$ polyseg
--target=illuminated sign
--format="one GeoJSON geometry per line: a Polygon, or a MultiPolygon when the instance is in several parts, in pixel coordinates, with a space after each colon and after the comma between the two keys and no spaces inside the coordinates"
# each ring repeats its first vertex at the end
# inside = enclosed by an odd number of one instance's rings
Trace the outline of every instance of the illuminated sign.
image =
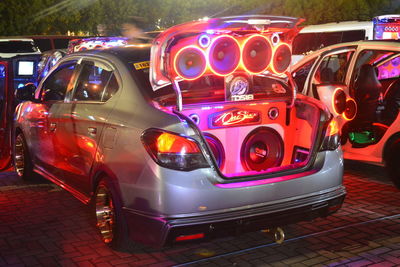
{"type": "Polygon", "coordinates": [[[234,126],[240,126],[248,124],[257,124],[261,122],[261,117],[259,112],[257,111],[238,109],[232,109],[213,114],[210,117],[210,128],[218,128],[234,126]]]}

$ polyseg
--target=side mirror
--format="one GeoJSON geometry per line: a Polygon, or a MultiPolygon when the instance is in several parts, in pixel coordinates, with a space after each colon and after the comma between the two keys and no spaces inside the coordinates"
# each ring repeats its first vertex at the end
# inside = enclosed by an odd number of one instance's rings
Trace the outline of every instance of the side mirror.
{"type": "Polygon", "coordinates": [[[15,93],[15,98],[20,101],[32,101],[35,99],[34,94],[35,96],[36,87],[33,83],[29,83],[24,86],[20,88],[17,89],[15,93]]]}

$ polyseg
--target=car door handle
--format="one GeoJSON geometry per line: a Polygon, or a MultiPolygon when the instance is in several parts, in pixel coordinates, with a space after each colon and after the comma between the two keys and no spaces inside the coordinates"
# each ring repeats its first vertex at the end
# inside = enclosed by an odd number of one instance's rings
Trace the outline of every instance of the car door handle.
{"type": "Polygon", "coordinates": [[[57,126],[57,124],[55,123],[50,123],[49,130],[53,132],[56,130],[57,126]]]}
{"type": "Polygon", "coordinates": [[[93,127],[88,127],[88,134],[92,136],[95,136],[97,133],[97,128],[93,127]]]}

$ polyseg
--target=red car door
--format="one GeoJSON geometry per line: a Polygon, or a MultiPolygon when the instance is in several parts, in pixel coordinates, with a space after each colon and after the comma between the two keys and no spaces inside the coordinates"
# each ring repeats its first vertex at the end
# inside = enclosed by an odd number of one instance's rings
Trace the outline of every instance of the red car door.
{"type": "Polygon", "coordinates": [[[0,61],[0,170],[7,169],[11,164],[11,150],[10,137],[12,121],[12,110],[14,101],[13,97],[12,86],[9,69],[9,63],[6,61],[0,61]]]}

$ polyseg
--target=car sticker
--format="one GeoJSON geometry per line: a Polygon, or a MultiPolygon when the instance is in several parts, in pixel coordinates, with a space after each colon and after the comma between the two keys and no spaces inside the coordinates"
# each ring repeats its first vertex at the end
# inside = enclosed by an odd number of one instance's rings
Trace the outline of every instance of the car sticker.
{"type": "Polygon", "coordinates": [[[134,66],[136,70],[138,70],[145,69],[150,67],[150,61],[146,61],[142,62],[134,63],[134,66]]]}

